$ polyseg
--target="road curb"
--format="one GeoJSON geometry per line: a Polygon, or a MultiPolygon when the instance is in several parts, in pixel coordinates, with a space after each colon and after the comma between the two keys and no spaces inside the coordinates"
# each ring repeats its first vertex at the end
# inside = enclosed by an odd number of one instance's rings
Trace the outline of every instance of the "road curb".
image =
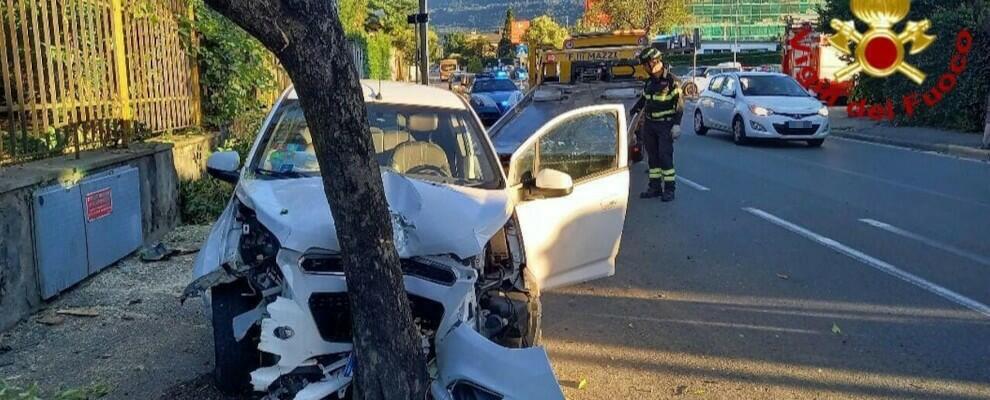
{"type": "Polygon", "coordinates": [[[937,152],[955,156],[983,161],[990,161],[990,150],[976,148],[951,144],[939,143],[925,143],[856,133],[846,132],[839,132],[833,131],[832,135],[839,137],[909,148],[920,150],[937,152]]]}

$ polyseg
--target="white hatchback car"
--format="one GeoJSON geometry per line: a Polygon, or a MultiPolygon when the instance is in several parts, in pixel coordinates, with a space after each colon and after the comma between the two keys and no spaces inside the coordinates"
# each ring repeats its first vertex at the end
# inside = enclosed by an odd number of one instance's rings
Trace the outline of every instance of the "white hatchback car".
{"type": "Polygon", "coordinates": [[[694,115],[694,129],[696,134],[705,135],[710,128],[731,132],[735,144],[743,144],[752,139],[803,140],[813,147],[820,147],[830,132],[828,108],[799,85],[792,77],[780,73],[738,72],[714,76],[709,87],[699,97],[694,115]]]}
{"type": "MultiPolygon", "coordinates": [[[[520,145],[503,167],[476,114],[462,97],[440,88],[390,82],[362,82],[375,155],[380,167],[408,297],[435,375],[431,387],[432,399],[564,399],[544,351],[539,346],[541,313],[539,291],[613,275],[626,211],[629,180],[625,111],[621,105],[599,105],[574,109],[551,119],[520,145]]],[[[297,393],[295,399],[343,398],[352,377],[351,315],[338,241],[306,120],[295,92],[290,90],[274,105],[242,167],[237,152],[214,153],[207,162],[210,175],[236,184],[235,193],[199,253],[185,298],[210,292],[218,385],[230,393],[251,387],[258,391],[297,393]]]]}

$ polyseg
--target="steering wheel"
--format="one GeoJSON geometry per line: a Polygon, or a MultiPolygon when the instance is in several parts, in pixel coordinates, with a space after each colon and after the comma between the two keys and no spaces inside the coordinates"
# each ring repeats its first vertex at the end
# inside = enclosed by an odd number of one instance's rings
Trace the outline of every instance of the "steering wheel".
{"type": "Polygon", "coordinates": [[[409,174],[431,176],[449,178],[451,177],[449,173],[442,168],[434,165],[420,165],[411,168],[405,172],[409,174]]]}

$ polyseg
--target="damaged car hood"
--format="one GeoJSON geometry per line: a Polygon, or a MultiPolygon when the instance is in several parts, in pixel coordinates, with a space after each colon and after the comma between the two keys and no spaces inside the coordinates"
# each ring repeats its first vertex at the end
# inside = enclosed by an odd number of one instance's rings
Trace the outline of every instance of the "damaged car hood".
{"type": "MultiPolygon", "coordinates": [[[[481,253],[486,243],[509,218],[511,212],[504,190],[486,190],[428,182],[409,178],[387,170],[382,175],[386,198],[390,209],[395,242],[400,258],[441,254],[454,254],[462,259],[481,253]]],[[[271,180],[254,179],[243,180],[235,193],[240,201],[255,211],[259,221],[275,235],[282,247],[301,252],[315,248],[330,251],[340,251],[333,219],[320,177],[271,180]]]]}

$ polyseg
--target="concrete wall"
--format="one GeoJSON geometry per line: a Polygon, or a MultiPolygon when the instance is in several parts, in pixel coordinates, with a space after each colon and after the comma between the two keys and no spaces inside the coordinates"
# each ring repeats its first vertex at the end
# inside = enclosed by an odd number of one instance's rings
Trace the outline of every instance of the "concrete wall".
{"type": "Polygon", "coordinates": [[[136,144],[127,149],[101,150],[82,153],[78,161],[72,156],[54,158],[0,169],[0,331],[7,329],[43,305],[35,259],[32,219],[33,194],[35,190],[57,183],[72,184],[91,174],[127,165],[135,167],[139,170],[143,235],[146,243],[155,242],[179,223],[178,186],[180,172],[191,179],[200,175],[211,146],[211,136],[188,137],[174,143],[154,143],[136,144]]]}

